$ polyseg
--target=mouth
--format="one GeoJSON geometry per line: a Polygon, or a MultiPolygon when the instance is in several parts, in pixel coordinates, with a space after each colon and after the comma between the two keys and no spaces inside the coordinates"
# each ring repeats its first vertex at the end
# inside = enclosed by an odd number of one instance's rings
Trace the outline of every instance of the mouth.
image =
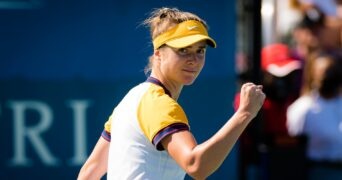
{"type": "Polygon", "coordinates": [[[184,72],[190,73],[194,74],[198,72],[197,71],[192,69],[183,69],[184,72]]]}

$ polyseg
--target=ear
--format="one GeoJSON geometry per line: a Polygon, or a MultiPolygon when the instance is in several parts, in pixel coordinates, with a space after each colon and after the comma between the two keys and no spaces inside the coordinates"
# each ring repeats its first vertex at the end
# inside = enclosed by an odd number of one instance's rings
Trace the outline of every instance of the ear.
{"type": "Polygon", "coordinates": [[[161,58],[161,52],[158,48],[157,50],[154,50],[154,55],[157,60],[160,60],[161,58]]]}

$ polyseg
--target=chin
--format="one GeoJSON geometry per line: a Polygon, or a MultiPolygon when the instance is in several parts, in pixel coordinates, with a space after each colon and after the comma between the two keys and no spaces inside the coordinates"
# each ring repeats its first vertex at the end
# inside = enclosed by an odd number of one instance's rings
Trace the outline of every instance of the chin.
{"type": "Polygon", "coordinates": [[[185,80],[183,84],[186,85],[192,85],[195,81],[195,79],[188,79],[190,80],[185,80]]]}
{"type": "Polygon", "coordinates": [[[192,85],[195,81],[197,79],[197,75],[195,74],[189,74],[191,75],[186,75],[182,77],[182,84],[185,85],[192,85]]]}

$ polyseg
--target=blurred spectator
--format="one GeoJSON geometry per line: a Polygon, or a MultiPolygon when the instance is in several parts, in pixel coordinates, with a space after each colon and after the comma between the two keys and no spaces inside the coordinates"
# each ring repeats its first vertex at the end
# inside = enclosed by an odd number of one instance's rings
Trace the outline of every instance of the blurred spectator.
{"type": "Polygon", "coordinates": [[[287,127],[291,136],[306,135],[308,138],[308,143],[306,156],[310,162],[309,179],[342,179],[342,61],[341,56],[335,56],[331,54],[320,54],[306,63],[304,73],[303,92],[302,96],[289,106],[287,113],[287,127]]]}
{"type": "Polygon", "coordinates": [[[264,87],[264,91],[267,97],[262,108],[263,131],[266,150],[267,151],[261,152],[262,159],[267,179],[304,179],[306,175],[304,170],[305,166],[305,159],[302,158],[304,154],[305,140],[300,137],[296,137],[294,138],[288,135],[286,124],[286,113],[288,106],[298,98],[301,85],[302,66],[303,62],[292,57],[288,46],[280,43],[276,43],[263,47],[261,54],[261,65],[263,77],[262,83],[264,87]]]}
{"type": "Polygon", "coordinates": [[[322,27],[323,26],[322,21],[321,19],[313,19],[306,15],[304,15],[301,21],[296,25],[295,26],[291,33],[291,39],[292,54],[294,54],[297,59],[305,60],[312,53],[319,51],[321,47],[320,48],[320,43],[318,38],[316,34],[317,34],[318,29],[322,27]]]}
{"type": "Polygon", "coordinates": [[[342,23],[340,9],[342,1],[340,0],[290,0],[292,7],[302,12],[302,20],[293,31],[293,37],[297,47],[298,53],[301,57],[305,59],[314,51],[335,51],[341,49],[342,41],[342,23]]]}
{"type": "Polygon", "coordinates": [[[337,5],[336,0],[298,0],[301,5],[303,9],[307,10],[312,8],[315,7],[319,8],[327,17],[336,17],[337,13],[336,14],[337,5]]]}
{"type": "Polygon", "coordinates": [[[317,38],[313,33],[309,25],[304,20],[296,25],[291,34],[292,34],[292,53],[295,58],[298,59],[305,61],[310,54],[318,50],[319,50],[319,43],[317,38]]]}
{"type": "MultiPolygon", "coordinates": [[[[292,102],[298,98],[301,85],[302,61],[294,58],[292,58],[290,49],[286,44],[276,43],[263,47],[261,54],[262,84],[266,97],[260,116],[261,124],[253,124],[254,128],[248,129],[240,138],[240,147],[242,168],[248,168],[248,164],[254,163],[259,165],[261,173],[261,179],[291,179],[304,177],[299,172],[304,167],[302,162],[298,161],[298,154],[302,155],[305,154],[298,151],[298,147],[302,144],[298,138],[293,138],[288,135],[286,124],[286,114],[287,108],[292,102]],[[292,163],[297,160],[296,164],[292,163]]],[[[235,109],[239,104],[238,100],[239,94],[237,94],[235,100],[235,109]]]]}
{"type": "Polygon", "coordinates": [[[269,45],[263,48],[261,54],[261,66],[263,74],[263,79],[262,83],[264,87],[264,92],[266,93],[267,97],[264,104],[263,109],[264,130],[265,134],[273,136],[274,135],[287,135],[286,122],[286,111],[288,106],[299,96],[299,92],[301,85],[301,75],[302,61],[292,58],[288,46],[284,44],[277,43],[269,45]]]}

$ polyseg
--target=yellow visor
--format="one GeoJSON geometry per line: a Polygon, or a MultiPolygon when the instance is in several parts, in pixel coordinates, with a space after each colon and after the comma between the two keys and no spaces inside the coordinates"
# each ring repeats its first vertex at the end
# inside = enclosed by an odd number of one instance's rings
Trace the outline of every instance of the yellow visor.
{"type": "Polygon", "coordinates": [[[169,46],[176,48],[183,48],[200,41],[205,40],[206,40],[208,45],[215,48],[216,47],[216,43],[213,39],[208,36],[208,33],[206,29],[202,23],[198,21],[194,20],[187,20],[189,21],[185,21],[178,24],[174,27],[158,36],[153,40],[153,43],[154,49],[157,49],[163,45],[166,44],[169,46]]]}

